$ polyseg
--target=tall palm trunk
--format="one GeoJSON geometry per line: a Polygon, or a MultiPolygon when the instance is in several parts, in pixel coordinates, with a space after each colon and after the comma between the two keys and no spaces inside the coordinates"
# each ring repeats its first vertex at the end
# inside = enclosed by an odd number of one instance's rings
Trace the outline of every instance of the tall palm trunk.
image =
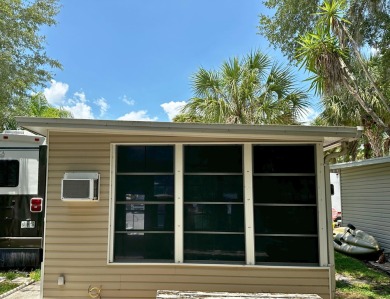
{"type": "Polygon", "coordinates": [[[372,118],[378,125],[384,129],[387,134],[390,134],[390,129],[376,113],[366,102],[362,97],[355,77],[353,76],[348,67],[344,61],[341,57],[339,57],[339,61],[342,68],[343,74],[344,72],[344,76],[342,79],[343,84],[347,89],[353,96],[360,105],[372,118]]]}

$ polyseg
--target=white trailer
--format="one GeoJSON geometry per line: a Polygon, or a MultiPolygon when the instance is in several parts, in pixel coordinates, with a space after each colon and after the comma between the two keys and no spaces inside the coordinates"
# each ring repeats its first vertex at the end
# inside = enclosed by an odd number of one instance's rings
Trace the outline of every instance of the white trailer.
{"type": "Polygon", "coordinates": [[[41,260],[43,239],[44,211],[44,202],[46,186],[46,156],[47,150],[44,137],[20,130],[7,130],[0,134],[0,268],[26,268],[39,267],[41,260]]]}

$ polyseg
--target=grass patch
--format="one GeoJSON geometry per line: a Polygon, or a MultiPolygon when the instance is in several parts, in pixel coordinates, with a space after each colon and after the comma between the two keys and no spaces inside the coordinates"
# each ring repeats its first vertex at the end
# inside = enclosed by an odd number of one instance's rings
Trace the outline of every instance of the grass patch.
{"type": "Polygon", "coordinates": [[[4,281],[0,282],[0,295],[5,293],[19,286],[21,284],[13,283],[12,280],[19,277],[28,277],[34,281],[39,281],[41,277],[41,271],[40,269],[36,269],[29,273],[27,272],[12,270],[4,272],[0,272],[0,277],[4,277],[5,279],[4,281]]]}
{"type": "Polygon", "coordinates": [[[17,287],[18,285],[18,284],[7,281],[2,281],[4,282],[0,282],[0,294],[3,294],[17,287]]]}
{"type": "Polygon", "coordinates": [[[18,277],[26,277],[26,272],[17,271],[13,270],[9,270],[11,271],[4,272],[0,272],[0,277],[5,277],[6,279],[6,280],[10,281],[18,277]]]}
{"type": "Polygon", "coordinates": [[[390,276],[380,271],[378,271],[367,266],[364,262],[344,255],[337,252],[335,252],[335,259],[336,273],[346,277],[346,280],[336,281],[336,299],[390,299],[390,276]]]}
{"type": "Polygon", "coordinates": [[[12,282],[13,279],[20,277],[26,277],[26,272],[24,272],[13,270],[9,270],[11,271],[1,272],[0,273],[0,277],[4,277],[5,279],[4,281],[0,282],[0,294],[3,294],[19,286],[19,284],[15,283],[12,282]]]}

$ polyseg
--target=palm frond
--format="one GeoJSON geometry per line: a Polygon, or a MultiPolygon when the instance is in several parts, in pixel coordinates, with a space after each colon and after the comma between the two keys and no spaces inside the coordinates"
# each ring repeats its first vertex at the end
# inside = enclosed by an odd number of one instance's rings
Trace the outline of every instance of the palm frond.
{"type": "Polygon", "coordinates": [[[235,57],[223,62],[218,71],[211,71],[201,68],[192,77],[192,81],[195,97],[191,98],[181,111],[184,116],[179,119],[195,120],[210,123],[240,123],[263,124],[272,123],[295,124],[297,118],[302,112],[307,103],[305,92],[295,89],[294,76],[290,68],[276,64],[272,64],[268,56],[258,51],[253,51],[242,59],[235,57]]]}
{"type": "Polygon", "coordinates": [[[300,38],[298,52],[296,57],[301,67],[304,67],[315,75],[312,78],[312,87],[315,87],[317,93],[333,94],[342,84],[344,73],[340,60],[346,57],[347,54],[346,49],[342,49],[339,47],[337,39],[328,32],[318,25],[314,33],[307,34],[300,38]]]}
{"type": "Polygon", "coordinates": [[[213,71],[209,71],[203,68],[200,68],[192,77],[192,85],[194,92],[196,96],[201,97],[212,95],[217,95],[220,91],[220,78],[218,77],[218,73],[213,71]]]}
{"type": "Polygon", "coordinates": [[[244,65],[246,69],[251,70],[255,70],[258,76],[258,78],[261,82],[265,77],[267,72],[271,64],[271,61],[269,57],[261,52],[257,50],[258,51],[253,51],[249,54],[246,56],[244,65]]]}

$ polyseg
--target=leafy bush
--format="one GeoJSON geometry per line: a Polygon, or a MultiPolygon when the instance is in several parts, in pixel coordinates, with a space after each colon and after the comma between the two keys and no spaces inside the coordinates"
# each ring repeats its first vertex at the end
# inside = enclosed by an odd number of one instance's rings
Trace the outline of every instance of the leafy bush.
{"type": "Polygon", "coordinates": [[[30,272],[29,276],[32,280],[37,281],[39,281],[41,278],[41,270],[39,269],[37,269],[35,270],[31,272],[30,272]]]}

